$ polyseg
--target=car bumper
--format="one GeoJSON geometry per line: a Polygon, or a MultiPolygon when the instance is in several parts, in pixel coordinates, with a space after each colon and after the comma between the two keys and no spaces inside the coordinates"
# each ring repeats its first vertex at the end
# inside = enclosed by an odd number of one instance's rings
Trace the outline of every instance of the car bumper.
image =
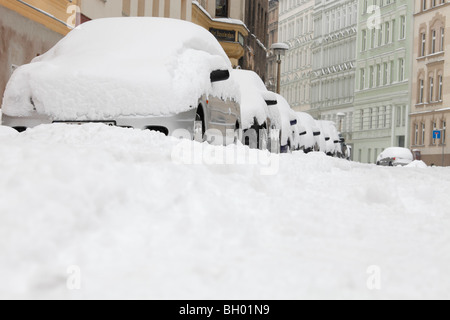
{"type": "Polygon", "coordinates": [[[77,119],[71,120],[64,120],[53,119],[45,115],[41,115],[37,113],[31,116],[25,117],[11,117],[7,115],[2,115],[2,125],[11,127],[23,131],[24,129],[31,128],[44,124],[61,123],[83,124],[84,123],[113,123],[117,126],[122,127],[127,127],[144,130],[149,129],[163,132],[168,135],[173,135],[176,130],[184,130],[192,135],[194,127],[194,123],[196,115],[196,110],[192,108],[192,110],[174,115],[164,116],[134,116],[118,117],[113,119],[95,120],[81,120],[77,119]],[[156,130],[158,129],[165,129],[163,130],[156,130]]]}

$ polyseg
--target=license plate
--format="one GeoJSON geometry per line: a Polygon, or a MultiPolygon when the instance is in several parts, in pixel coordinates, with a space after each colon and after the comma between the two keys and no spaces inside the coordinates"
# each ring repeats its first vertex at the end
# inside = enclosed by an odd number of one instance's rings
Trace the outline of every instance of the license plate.
{"type": "Polygon", "coordinates": [[[99,123],[104,124],[108,126],[116,126],[116,122],[114,121],[54,121],[54,123],[61,123],[71,125],[80,125],[92,123],[99,123]]]}

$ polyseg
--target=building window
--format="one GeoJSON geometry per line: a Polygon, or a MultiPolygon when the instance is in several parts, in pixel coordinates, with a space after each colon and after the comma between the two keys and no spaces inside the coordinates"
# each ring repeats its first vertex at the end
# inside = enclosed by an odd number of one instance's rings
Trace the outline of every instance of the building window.
{"type": "Polygon", "coordinates": [[[414,145],[418,145],[418,138],[419,132],[419,128],[418,124],[415,124],[415,129],[414,133],[415,131],[414,140],[414,145]]]}
{"type": "Polygon", "coordinates": [[[442,135],[441,140],[442,138],[442,144],[444,145],[446,142],[446,122],[445,119],[442,123],[442,135]]]}
{"type": "Polygon", "coordinates": [[[420,55],[421,57],[425,56],[426,50],[426,35],[427,34],[423,33],[421,35],[421,45],[420,49],[421,47],[420,55]]]}
{"type": "Polygon", "coordinates": [[[362,32],[362,51],[366,51],[366,46],[367,36],[367,32],[368,31],[364,30],[362,32]]]}
{"type": "Polygon", "coordinates": [[[383,85],[387,85],[388,81],[388,65],[389,64],[385,63],[383,65],[383,85]]]}
{"type": "Polygon", "coordinates": [[[216,0],[216,17],[222,17],[227,18],[228,16],[228,0],[216,0]]]}
{"type": "Polygon", "coordinates": [[[425,141],[426,129],[426,124],[424,123],[422,123],[422,132],[421,141],[421,145],[425,145],[425,141]]]}
{"type": "Polygon", "coordinates": [[[370,66],[369,83],[369,87],[372,88],[374,87],[374,67],[372,66],[370,66]]]}
{"type": "Polygon", "coordinates": [[[365,69],[361,69],[361,73],[360,77],[361,75],[360,82],[360,90],[364,90],[365,86],[365,69]]]}
{"type": "Polygon", "coordinates": [[[364,110],[360,110],[360,130],[364,130],[364,110]]]}
{"type": "Polygon", "coordinates": [[[425,80],[421,79],[419,81],[419,101],[417,102],[421,103],[424,103],[424,81],[425,80]]]}
{"type": "Polygon", "coordinates": [[[399,59],[399,82],[400,82],[404,81],[405,77],[405,60],[403,59],[399,59]]]}
{"type": "Polygon", "coordinates": [[[432,30],[432,37],[431,52],[432,54],[436,53],[436,30],[432,30]]]}
{"type": "Polygon", "coordinates": [[[386,128],[387,126],[387,107],[383,107],[383,127],[386,128]]]}
{"type": "Polygon", "coordinates": [[[406,16],[401,16],[400,21],[400,40],[402,40],[406,38],[406,16]]]}
{"type": "Polygon", "coordinates": [[[372,49],[375,48],[375,44],[376,30],[374,27],[371,31],[371,47],[372,49]]]}
{"type": "Polygon", "coordinates": [[[443,28],[441,28],[441,32],[440,47],[440,51],[443,52],[444,50],[445,34],[445,29],[443,28]]]}
{"type": "Polygon", "coordinates": [[[387,22],[385,24],[385,44],[388,44],[390,40],[390,24],[391,23],[387,22]]]}
{"type": "MultiPolygon", "coordinates": [[[[436,131],[437,129],[437,123],[435,122],[433,122],[433,131],[436,131]]],[[[436,138],[435,140],[434,135],[433,133],[432,141],[432,145],[436,145],[436,138]]]]}
{"type": "Polygon", "coordinates": [[[439,82],[438,93],[438,101],[442,101],[443,87],[443,77],[441,74],[438,78],[439,82]]]}
{"type": "Polygon", "coordinates": [[[371,107],[369,110],[369,129],[372,129],[373,127],[373,110],[371,107]]]}
{"type": "Polygon", "coordinates": [[[429,80],[430,87],[429,88],[430,92],[429,93],[429,101],[430,103],[433,102],[434,94],[434,81],[433,77],[430,77],[429,80]]]}
{"type": "Polygon", "coordinates": [[[376,85],[377,87],[380,86],[381,82],[381,65],[378,64],[377,67],[377,72],[376,85]]]}

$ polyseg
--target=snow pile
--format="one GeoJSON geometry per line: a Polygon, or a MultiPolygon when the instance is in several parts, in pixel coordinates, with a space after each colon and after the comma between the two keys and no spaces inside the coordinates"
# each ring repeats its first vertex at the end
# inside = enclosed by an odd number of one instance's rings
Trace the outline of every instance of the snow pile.
{"type": "Polygon", "coordinates": [[[14,129],[10,127],[0,125],[0,137],[5,137],[18,135],[19,133],[14,129]]]}
{"type": "Polygon", "coordinates": [[[69,126],[53,125],[39,127],[12,137],[0,136],[0,165],[2,169],[0,181],[0,298],[115,298],[204,299],[397,298],[450,298],[450,282],[446,281],[450,267],[450,215],[449,210],[450,168],[390,170],[380,167],[352,163],[328,157],[320,153],[283,155],[279,157],[280,169],[277,175],[261,176],[259,165],[183,165],[172,162],[173,148],[184,142],[152,132],[107,127],[102,125],[69,126]],[[368,290],[369,266],[377,266],[381,272],[381,290],[368,290]],[[69,291],[65,285],[79,266],[81,290],[69,291]]]}
{"type": "Polygon", "coordinates": [[[414,161],[404,167],[413,168],[428,168],[428,167],[425,162],[417,160],[414,161]]]}
{"type": "Polygon", "coordinates": [[[397,147],[392,147],[383,151],[378,157],[377,161],[388,158],[395,158],[400,159],[413,161],[414,159],[413,155],[409,149],[397,147]]]}
{"type": "Polygon", "coordinates": [[[178,20],[158,18],[111,18],[96,20],[83,24],[71,32],[47,53],[34,59],[31,64],[23,66],[16,70],[7,86],[3,103],[3,112],[10,116],[27,116],[35,109],[40,113],[48,115],[57,120],[95,120],[110,119],[120,115],[167,115],[189,110],[191,106],[197,107],[198,98],[205,94],[239,100],[239,90],[231,80],[212,84],[210,80],[210,73],[215,70],[231,70],[231,64],[223,49],[213,35],[203,28],[191,23],[178,20]]]}

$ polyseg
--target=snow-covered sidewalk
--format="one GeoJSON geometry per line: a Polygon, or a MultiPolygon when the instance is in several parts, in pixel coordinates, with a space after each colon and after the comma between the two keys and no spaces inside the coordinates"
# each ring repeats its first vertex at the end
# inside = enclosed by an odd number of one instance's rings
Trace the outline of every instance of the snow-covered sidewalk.
{"type": "Polygon", "coordinates": [[[76,126],[54,125],[39,127],[19,135],[0,127],[0,298],[64,298],[251,299],[350,298],[450,298],[450,168],[384,168],[347,162],[316,154],[304,155],[300,153],[280,156],[280,171],[277,175],[263,176],[258,165],[182,165],[172,162],[172,151],[181,141],[155,133],[95,125],[76,126]],[[366,270],[380,270],[381,290],[369,290],[367,284],[370,275],[366,270]],[[81,290],[67,289],[68,271],[76,270],[81,290]]]}

